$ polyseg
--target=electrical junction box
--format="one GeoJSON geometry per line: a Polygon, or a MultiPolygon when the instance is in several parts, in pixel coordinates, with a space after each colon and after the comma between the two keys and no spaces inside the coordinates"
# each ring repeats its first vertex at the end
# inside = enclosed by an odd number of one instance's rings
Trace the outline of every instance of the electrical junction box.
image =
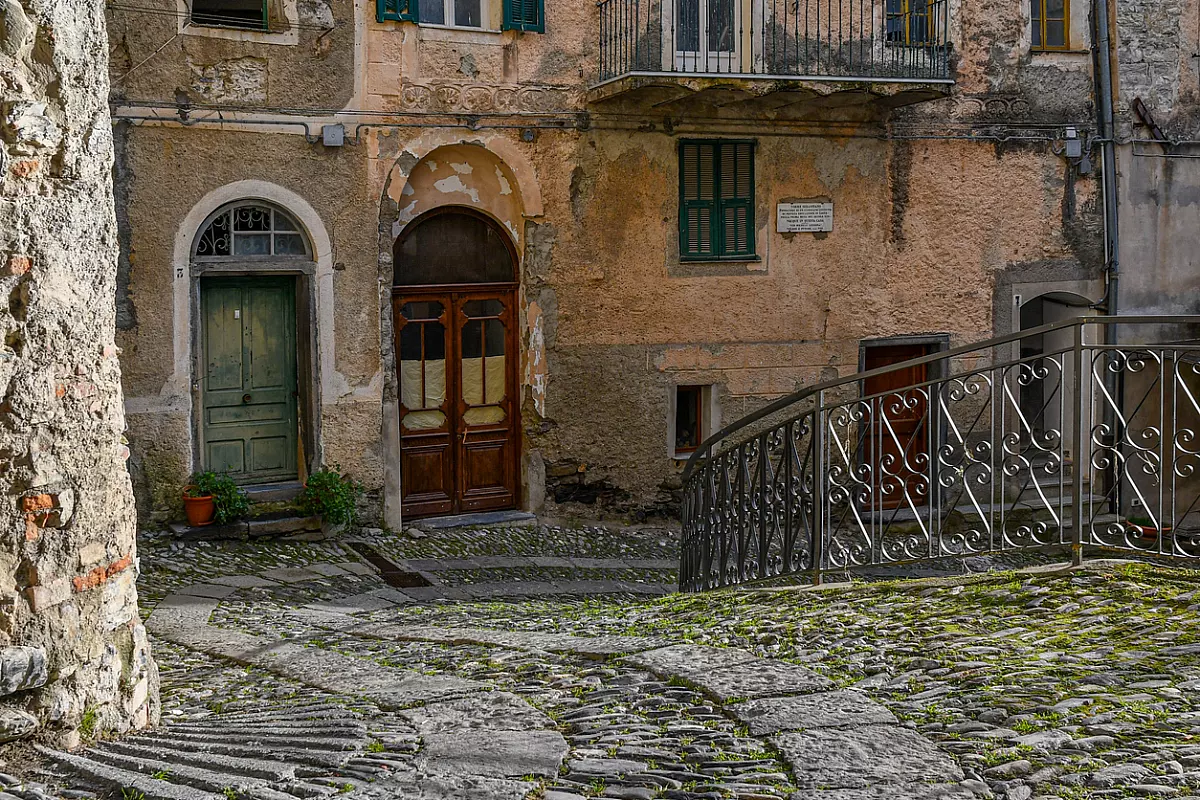
{"type": "Polygon", "coordinates": [[[324,125],[322,128],[322,140],[324,145],[328,147],[340,147],[344,145],[345,129],[343,125],[339,123],[338,124],[324,125]]]}

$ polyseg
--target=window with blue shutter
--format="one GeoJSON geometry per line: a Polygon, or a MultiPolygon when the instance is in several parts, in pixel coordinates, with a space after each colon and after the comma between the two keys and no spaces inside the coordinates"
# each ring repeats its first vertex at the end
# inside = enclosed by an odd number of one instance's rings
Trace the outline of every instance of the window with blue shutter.
{"type": "Polygon", "coordinates": [[[376,0],[377,8],[377,18],[378,22],[391,21],[403,21],[414,22],[418,21],[418,0],[376,0]]]}
{"type": "Polygon", "coordinates": [[[544,33],[545,26],[544,13],[544,0],[503,0],[503,30],[519,30],[529,32],[544,33]]]}
{"type": "Polygon", "coordinates": [[[685,140],[680,142],[680,255],[683,260],[755,259],[754,222],[754,142],[717,140],[707,141],[685,140]]]}

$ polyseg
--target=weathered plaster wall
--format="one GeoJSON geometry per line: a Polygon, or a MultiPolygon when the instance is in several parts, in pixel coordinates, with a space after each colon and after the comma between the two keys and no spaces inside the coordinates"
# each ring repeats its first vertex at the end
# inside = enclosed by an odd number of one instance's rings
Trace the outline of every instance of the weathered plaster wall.
{"type": "MultiPolygon", "coordinates": [[[[464,204],[485,210],[508,228],[521,253],[526,506],[539,508],[543,499],[601,501],[620,508],[669,507],[680,465],[669,457],[667,430],[672,385],[713,384],[721,418],[730,420],[796,388],[856,369],[861,339],[945,332],[955,345],[1007,331],[1014,287],[1094,280],[1101,262],[1097,185],[1055,153],[1064,126],[1092,129],[1086,16],[1072,23],[1072,53],[1031,54],[1026,7],[992,0],[960,0],[952,9],[956,85],[944,99],[889,113],[888,98],[796,92],[780,105],[737,87],[721,101],[679,99],[657,105],[635,97],[589,106],[586,95],[597,68],[598,21],[592,0],[547,3],[547,34],[458,31],[376,21],[365,6],[356,20],[335,0],[329,52],[316,60],[299,47],[216,41],[222,59],[266,57],[267,105],[307,102],[316,121],[346,87],[331,84],[324,63],[353,58],[354,67],[338,73],[354,87],[343,120],[354,143],[338,151],[304,143],[299,135],[139,127],[130,134],[132,272],[138,358],[129,381],[138,397],[154,396],[171,370],[157,290],[165,247],[187,208],[215,185],[249,176],[286,185],[310,201],[326,221],[342,270],[336,273],[337,369],[355,403],[323,420],[327,461],[338,461],[389,496],[398,495],[389,306],[391,243],[407,221],[437,204],[464,204]],[[757,140],[757,262],[685,264],[678,257],[677,140],[679,136],[749,138],[757,140]],[[776,234],[773,222],[778,201],[829,199],[835,204],[835,230],[827,236],[776,234]],[[277,90],[277,75],[296,87],[277,90]]],[[[142,76],[143,97],[168,97],[182,78],[179,52],[167,48],[160,72],[142,76]]],[[[163,438],[171,413],[185,429],[190,410],[143,415],[144,439],[163,438]]],[[[184,475],[178,446],[155,444],[174,453],[174,474],[184,475]]],[[[145,476],[146,494],[163,480],[145,476]]]]}
{"type": "Polygon", "coordinates": [[[1125,141],[1118,149],[1120,200],[1120,304],[1122,313],[1161,314],[1200,314],[1200,159],[1200,148],[1194,144],[1164,145],[1151,141],[1155,136],[1147,121],[1131,110],[1135,100],[1141,99],[1153,121],[1170,140],[1200,140],[1200,63],[1195,56],[1200,49],[1200,4],[1193,0],[1173,0],[1161,4],[1130,0],[1117,4],[1116,32],[1119,73],[1117,105],[1119,138],[1125,141]]]}
{"type": "MultiPolygon", "coordinates": [[[[326,255],[332,264],[330,321],[313,321],[332,353],[321,369],[321,433],[325,463],[337,463],[368,486],[377,487],[382,483],[382,456],[378,440],[381,388],[376,239],[379,200],[365,192],[365,162],[354,148],[329,149],[296,136],[191,130],[186,137],[163,127],[138,127],[130,136],[125,155],[134,178],[131,184],[129,304],[137,311],[137,325],[118,334],[130,365],[125,378],[135,481],[147,509],[170,511],[179,501],[180,489],[195,466],[192,430],[193,400],[189,383],[195,378],[186,347],[181,357],[176,341],[192,327],[190,304],[183,303],[184,324],[179,325],[180,307],[175,301],[174,252],[178,236],[189,243],[198,230],[183,230],[185,218],[206,195],[225,186],[256,180],[278,186],[301,198],[314,209],[330,241],[326,255]],[[174,378],[178,372],[188,376],[182,387],[174,378]],[[195,171],[194,164],[210,165],[206,171],[195,171]]],[[[248,188],[243,200],[261,196],[248,188]]]]}
{"type": "Polygon", "coordinates": [[[84,735],[126,731],[154,723],[158,718],[157,676],[137,607],[135,517],[121,434],[124,420],[115,334],[116,232],[111,177],[113,146],[107,102],[106,41],[100,4],[6,0],[0,20],[0,70],[6,77],[0,95],[5,117],[0,133],[0,289],[6,299],[0,306],[0,676],[0,743],[35,734],[60,744],[77,745],[85,715],[91,720],[84,735]]]}

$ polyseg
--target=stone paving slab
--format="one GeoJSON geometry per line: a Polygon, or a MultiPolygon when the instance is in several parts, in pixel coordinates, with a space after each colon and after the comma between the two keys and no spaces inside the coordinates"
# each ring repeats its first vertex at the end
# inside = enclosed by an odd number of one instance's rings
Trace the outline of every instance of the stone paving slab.
{"type": "Polygon", "coordinates": [[[350,573],[338,565],[331,563],[314,563],[306,566],[305,569],[318,575],[326,577],[331,577],[344,576],[350,573]]]}
{"type": "Polygon", "coordinates": [[[421,707],[398,712],[398,716],[413,726],[419,734],[439,734],[465,730],[517,731],[524,730],[552,730],[555,724],[545,715],[515,695],[507,692],[490,692],[462,699],[431,703],[421,707]]]}
{"type": "Polygon", "coordinates": [[[265,578],[283,583],[298,583],[311,581],[321,576],[316,573],[304,568],[285,567],[263,571],[260,575],[265,578]]]}
{"type": "Polygon", "coordinates": [[[773,697],[746,701],[729,706],[729,711],[748,725],[752,734],[761,735],[785,731],[829,727],[846,727],[876,724],[898,725],[899,721],[890,711],[861,692],[850,690],[836,690],[831,692],[785,697],[773,697]]]}
{"type": "Polygon", "coordinates": [[[219,605],[219,601],[212,598],[175,594],[168,596],[158,603],[146,621],[146,625],[153,632],[168,638],[170,633],[186,628],[206,624],[209,618],[219,605]]]}
{"type": "Polygon", "coordinates": [[[556,776],[569,750],[568,744],[561,734],[555,731],[503,731],[479,730],[427,735],[423,737],[423,746],[415,762],[418,769],[448,775],[480,775],[489,777],[556,776]]]}
{"type": "Polygon", "coordinates": [[[364,576],[378,574],[378,571],[370,565],[359,561],[344,561],[340,562],[334,562],[336,566],[342,569],[349,574],[364,576]]]}
{"type": "Polygon", "coordinates": [[[838,729],[819,729],[777,734],[770,737],[771,741],[791,764],[796,785],[801,788],[820,789],[864,788],[879,784],[910,784],[920,782],[958,782],[963,780],[962,771],[954,761],[920,734],[905,728],[887,725],[870,725],[848,730],[838,729]]]}
{"type": "Polygon", "coordinates": [[[450,644],[479,644],[527,650],[542,650],[554,652],[571,652],[583,655],[616,655],[639,652],[660,646],[664,640],[648,638],[615,636],[583,637],[561,634],[469,628],[444,628],[429,626],[407,626],[369,623],[359,625],[348,630],[351,634],[390,641],[395,640],[429,641],[450,644]]]}
{"type": "Polygon", "coordinates": [[[669,646],[636,655],[626,660],[631,663],[659,674],[677,675],[686,679],[705,674],[715,669],[729,667],[757,660],[757,656],[744,650],[720,648],[698,645],[682,644],[669,646]]]}
{"type": "Polygon", "coordinates": [[[699,686],[709,694],[724,702],[739,698],[752,698],[817,692],[834,688],[833,682],[803,667],[785,662],[765,659],[758,660],[698,675],[694,673],[683,677],[699,686]]]}
{"type": "Polygon", "coordinates": [[[399,603],[373,592],[368,592],[339,599],[308,604],[304,608],[321,611],[329,611],[344,614],[354,614],[380,610],[393,607],[399,603]]]}
{"type": "Polygon", "coordinates": [[[212,578],[212,583],[238,588],[263,588],[277,586],[278,582],[267,579],[257,575],[231,575],[227,576],[219,576],[212,578]]]}
{"type": "Polygon", "coordinates": [[[532,783],[476,776],[430,775],[414,771],[407,773],[390,775],[340,796],[342,800],[525,800],[537,786],[532,783]]]}
{"type": "Polygon", "coordinates": [[[906,784],[904,785],[882,785],[865,788],[854,788],[823,790],[806,790],[792,794],[789,800],[975,800],[978,796],[970,790],[960,785],[944,784],[906,784]]]}
{"type": "Polygon", "coordinates": [[[185,595],[215,599],[223,599],[238,591],[238,587],[214,583],[209,584],[195,584],[182,589],[178,592],[185,595]]]}

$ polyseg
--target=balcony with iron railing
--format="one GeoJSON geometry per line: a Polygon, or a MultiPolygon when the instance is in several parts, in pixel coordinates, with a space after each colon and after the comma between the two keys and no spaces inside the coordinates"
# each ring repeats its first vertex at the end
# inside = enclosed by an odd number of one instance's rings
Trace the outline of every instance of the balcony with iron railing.
{"type": "Polygon", "coordinates": [[[953,82],[950,69],[949,0],[600,0],[599,76],[589,96],[592,103],[642,96],[656,105],[691,95],[719,92],[752,99],[782,92],[803,95],[865,94],[877,96],[892,107],[945,96],[953,82]]]}

